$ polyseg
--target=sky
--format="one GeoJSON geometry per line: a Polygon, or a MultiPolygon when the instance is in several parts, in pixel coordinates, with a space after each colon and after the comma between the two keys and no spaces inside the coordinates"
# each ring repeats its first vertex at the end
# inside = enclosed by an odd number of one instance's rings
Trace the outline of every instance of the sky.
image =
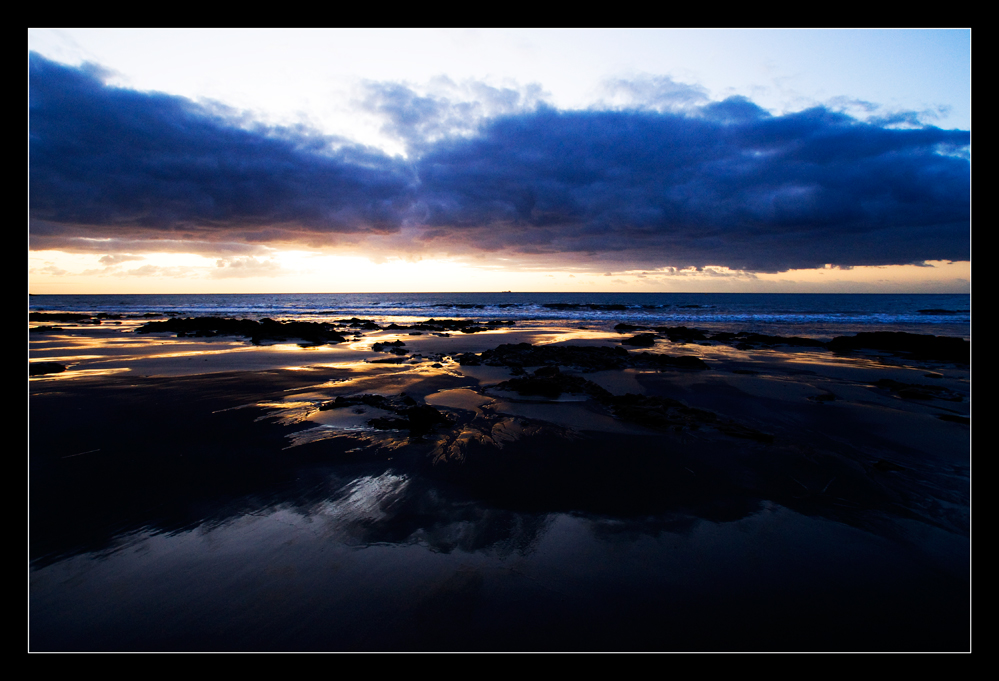
{"type": "Polygon", "coordinates": [[[29,164],[29,290],[33,294],[413,291],[966,292],[970,289],[970,30],[124,30],[28,30],[29,164]]]}

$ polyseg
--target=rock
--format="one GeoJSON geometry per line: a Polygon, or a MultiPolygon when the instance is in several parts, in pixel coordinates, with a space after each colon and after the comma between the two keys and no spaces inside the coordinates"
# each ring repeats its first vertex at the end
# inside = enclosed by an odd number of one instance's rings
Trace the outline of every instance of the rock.
{"type": "Polygon", "coordinates": [[[629,362],[629,353],[623,348],[544,345],[534,346],[528,343],[504,344],[492,350],[487,350],[480,354],[468,353],[459,354],[454,358],[462,365],[474,366],[484,364],[490,366],[504,366],[513,368],[529,366],[548,366],[555,365],[574,368],[583,371],[595,371],[626,368],[629,362]]]}
{"type": "Polygon", "coordinates": [[[773,442],[773,436],[720,417],[713,412],[689,407],[679,401],[664,397],[630,394],[615,396],[597,384],[577,376],[563,374],[557,366],[541,367],[535,372],[522,378],[514,378],[494,386],[495,389],[513,391],[520,394],[556,399],[563,393],[584,394],[605,406],[618,418],[652,428],[678,430],[711,427],[728,436],[754,440],[765,443],[773,442]]]}
{"type": "Polygon", "coordinates": [[[522,395],[539,396],[551,399],[557,399],[562,393],[579,394],[585,394],[591,397],[602,400],[612,397],[610,393],[598,385],[577,376],[563,374],[557,366],[548,366],[539,369],[530,375],[511,379],[494,386],[495,389],[512,391],[522,395]]]}
{"type": "Polygon", "coordinates": [[[179,337],[212,337],[224,335],[250,338],[252,343],[259,344],[265,340],[284,341],[294,337],[312,345],[332,344],[346,342],[345,338],[336,331],[332,325],[312,322],[290,321],[279,322],[266,317],[258,322],[252,320],[215,317],[198,317],[194,318],[174,318],[159,322],[148,322],[134,331],[141,334],[161,332],[173,332],[179,337]]]}
{"type": "Polygon", "coordinates": [[[775,440],[772,435],[758,431],[730,420],[723,419],[713,412],[689,407],[678,401],[669,398],[644,395],[627,394],[623,396],[613,396],[603,401],[619,418],[650,427],[677,430],[687,429],[694,430],[704,427],[709,427],[731,437],[754,440],[763,443],[771,443],[775,440]]]}
{"type": "Polygon", "coordinates": [[[643,352],[630,354],[629,365],[636,368],[648,368],[660,371],[673,369],[700,370],[709,369],[708,364],[698,357],[687,355],[673,356],[643,352]]]}
{"type": "Polygon", "coordinates": [[[722,342],[737,343],[737,349],[752,349],[757,345],[773,346],[778,345],[788,345],[798,347],[812,347],[823,348],[827,346],[825,342],[809,338],[774,336],[743,331],[735,333],[731,332],[720,332],[713,335],[710,340],[722,342]]]}
{"type": "Polygon", "coordinates": [[[818,395],[808,397],[809,400],[821,403],[834,401],[838,399],[834,394],[830,393],[826,393],[818,395]]]}
{"type": "Polygon", "coordinates": [[[449,426],[453,423],[449,417],[430,405],[417,403],[414,399],[404,394],[391,397],[369,394],[351,396],[340,396],[320,406],[321,411],[359,406],[364,405],[392,412],[395,417],[381,417],[369,420],[368,425],[381,430],[409,430],[411,436],[422,436],[438,426],[449,426]]]}
{"type": "Polygon", "coordinates": [[[431,405],[424,404],[411,407],[405,411],[405,416],[408,423],[408,428],[412,434],[424,434],[431,431],[437,426],[451,426],[451,419],[431,405]]]}
{"type": "Polygon", "coordinates": [[[934,360],[964,364],[970,363],[970,342],[960,337],[953,337],[913,334],[902,332],[861,332],[852,337],[841,336],[835,338],[828,343],[829,349],[838,352],[848,352],[861,349],[877,350],[906,355],[914,359],[934,360]]]}
{"type": "Polygon", "coordinates": [[[45,321],[68,322],[76,322],[91,323],[95,315],[87,313],[57,313],[31,312],[29,315],[29,321],[45,321]]]}
{"type": "Polygon", "coordinates": [[[655,345],[656,336],[653,334],[639,334],[621,341],[622,344],[640,347],[651,347],[655,345]]]}
{"type": "Polygon", "coordinates": [[[405,355],[408,351],[402,348],[406,345],[400,339],[393,342],[377,342],[372,345],[372,350],[376,352],[387,352],[398,355],[405,355]]]}
{"type": "Polygon", "coordinates": [[[937,399],[956,402],[964,401],[962,395],[943,387],[931,385],[911,384],[895,381],[891,379],[879,379],[875,385],[879,388],[890,391],[903,399],[920,400],[926,400],[937,399]]]}
{"type": "Polygon", "coordinates": [[[35,362],[33,363],[29,363],[29,376],[35,376],[56,373],[60,373],[66,371],[67,367],[57,362],[35,362]]]}
{"type": "Polygon", "coordinates": [[[699,358],[691,356],[674,357],[662,354],[642,353],[629,353],[624,347],[542,345],[537,347],[527,343],[505,344],[477,355],[473,353],[458,354],[455,358],[461,365],[472,366],[483,365],[516,368],[553,365],[572,368],[579,371],[588,372],[634,367],[653,368],[658,370],[673,369],[706,369],[708,365],[699,358]]]}
{"type": "Polygon", "coordinates": [[[676,343],[683,342],[690,342],[707,340],[705,333],[701,330],[684,326],[677,327],[653,327],[657,333],[668,336],[669,340],[676,343]]]}

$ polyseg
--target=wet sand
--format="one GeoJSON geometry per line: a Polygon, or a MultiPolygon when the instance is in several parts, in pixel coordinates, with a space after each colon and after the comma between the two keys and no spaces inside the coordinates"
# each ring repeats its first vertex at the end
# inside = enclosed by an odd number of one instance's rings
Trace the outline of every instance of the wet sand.
{"type": "Polygon", "coordinates": [[[602,388],[551,396],[524,394],[501,384],[538,368],[462,364],[455,359],[510,343],[618,346],[624,335],[609,330],[518,324],[512,328],[446,336],[377,331],[338,345],[304,348],[290,342],[257,346],[237,337],[201,339],[131,333],[138,321],[31,335],[30,360],[64,363],[67,371],[29,379],[30,644],[31,650],[702,651],[969,651],[970,647],[970,368],[863,351],[840,356],[823,349],[782,347],[740,350],[730,345],[669,342],[628,351],[700,356],[708,369],[582,371],[563,365],[560,372],[602,388]],[[424,426],[401,422],[410,405],[429,405],[446,420],[424,426]],[[613,399],[637,394],[661,410],[637,418],[613,399]],[[374,342],[405,342],[406,356],[372,351],[374,342]],[[363,395],[389,399],[334,407],[334,401],[363,395]],[[663,422],[664,404],[684,419],[663,422]]]}

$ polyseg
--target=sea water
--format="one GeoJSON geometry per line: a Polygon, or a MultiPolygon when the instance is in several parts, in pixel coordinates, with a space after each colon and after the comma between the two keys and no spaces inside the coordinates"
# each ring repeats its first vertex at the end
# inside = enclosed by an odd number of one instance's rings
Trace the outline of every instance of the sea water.
{"type": "Polygon", "coordinates": [[[33,312],[63,311],[137,315],[153,312],[182,316],[218,316],[255,319],[265,318],[322,321],[358,317],[385,321],[420,318],[464,318],[539,321],[549,320],[579,325],[598,325],[625,323],[648,326],[681,326],[825,339],[866,331],[896,331],[970,338],[971,302],[970,294],[862,294],[680,293],[381,293],[303,294],[30,295],[29,310],[33,312]]]}
{"type": "MultiPolygon", "coordinates": [[[[210,401],[241,384],[185,378],[72,386],[31,398],[32,419],[55,413],[59,428],[35,426],[30,444],[29,646],[32,651],[244,651],[963,650],[968,640],[969,576],[967,425],[933,418],[965,407],[945,400],[908,402],[886,397],[870,386],[843,384],[835,402],[809,401],[816,389],[789,392],[773,421],[805,424],[775,446],[692,433],[637,436],[592,432],[562,445],[594,469],[586,476],[530,464],[554,443],[496,449],[525,475],[503,478],[532,490],[534,479],[553,480],[553,493],[576,484],[587,503],[520,501],[500,484],[481,497],[414,454],[332,439],[299,448],[247,398],[210,401]],[[608,503],[661,484],[661,498],[640,514],[608,503]],[[902,462],[903,470],[877,469],[880,459],[902,462]]],[[[396,294],[298,294],[30,296],[30,311],[324,320],[360,317],[379,321],[439,318],[503,319],[609,329],[620,322],[828,338],[865,331],[898,331],[970,338],[970,295],[842,294],[400,293],[396,294]]],[[[699,386],[737,400],[747,397],[712,375],[699,386]]],[[[802,371],[779,376],[782,383],[822,378],[802,371]]],[[[929,385],[943,377],[919,372],[918,382],[929,385]]],[[[722,412],[725,417],[746,418],[738,409],[722,412]]],[[[308,389],[326,396],[328,383],[308,389]]]]}

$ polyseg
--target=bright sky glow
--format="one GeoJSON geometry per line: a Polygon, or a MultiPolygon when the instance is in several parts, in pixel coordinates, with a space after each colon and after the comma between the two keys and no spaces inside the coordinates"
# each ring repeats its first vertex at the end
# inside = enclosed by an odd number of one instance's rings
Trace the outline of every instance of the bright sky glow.
{"type": "MultiPolygon", "coordinates": [[[[161,92],[239,113],[248,131],[257,123],[308,128],[416,161],[418,153],[446,153],[447,147],[426,147],[452,135],[476,136],[476,123],[502,115],[522,115],[542,101],[560,111],[677,110],[742,96],[775,117],[820,107],[894,129],[918,126],[970,131],[970,30],[205,30],[31,29],[28,50],[70,67],[90,62],[104,69],[103,83],[144,92],[161,92]],[[422,102],[448,102],[449,112],[433,119],[414,117],[422,102]]],[[[538,216],[531,230],[485,244],[493,229],[479,236],[450,227],[414,233],[408,216],[397,231],[366,237],[357,231],[273,237],[272,231],[240,232],[233,238],[151,232],[146,242],[131,234],[107,243],[78,240],[81,232],[107,238],[88,227],[31,228],[33,250],[29,256],[29,285],[33,293],[440,291],[526,290],[531,291],[968,291],[971,264],[927,255],[933,266],[896,265],[822,269],[791,268],[778,273],[727,268],[720,257],[715,268],[662,273],[647,263],[629,262],[621,243],[593,241],[596,227],[576,228],[567,242],[538,216]],[[545,239],[534,255],[526,239],[545,239]],[[60,238],[42,242],[42,234],[60,238]]],[[[768,198],[780,207],[812,198],[812,185],[782,188],[768,198]]],[[[629,232],[640,253],[643,231],[629,232]]],[[[715,246],[697,241],[698,258],[715,246]]],[[[637,221],[647,220],[647,209],[633,208],[637,221]]],[[[537,212],[544,208],[545,196],[537,196],[537,212]]]]}

